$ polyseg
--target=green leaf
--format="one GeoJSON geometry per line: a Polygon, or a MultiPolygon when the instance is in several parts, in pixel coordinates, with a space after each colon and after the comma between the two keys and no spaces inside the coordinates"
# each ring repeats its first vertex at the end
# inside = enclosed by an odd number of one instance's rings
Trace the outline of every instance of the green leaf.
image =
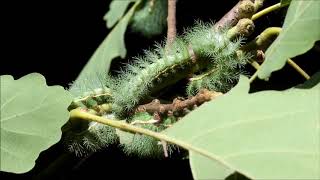
{"type": "MultiPolygon", "coordinates": [[[[69,91],[76,91],[75,89],[84,85],[81,85],[89,80],[87,79],[92,79],[96,78],[97,74],[99,75],[107,73],[109,70],[110,65],[113,59],[119,56],[123,59],[126,55],[126,49],[124,39],[124,35],[128,24],[134,12],[140,1],[137,1],[134,5],[128,12],[111,31],[106,38],[98,48],[83,69],[71,87],[69,91]]],[[[89,91],[90,89],[82,89],[85,91],[89,91]]]]}
{"type": "Polygon", "coordinates": [[[190,165],[194,179],[200,179],[198,180],[207,179],[217,179],[224,179],[234,172],[234,171],[221,165],[220,163],[216,161],[212,161],[212,160],[197,153],[190,151],[190,165]]]}
{"type": "Polygon", "coordinates": [[[302,1],[304,0],[292,0],[289,7],[285,20],[282,31],[275,41],[273,43],[267,50],[265,55],[266,57],[265,61],[262,65],[258,72],[258,77],[262,79],[268,79],[271,73],[280,69],[284,66],[288,58],[291,58],[304,53],[313,47],[314,43],[318,40],[320,40],[320,1],[316,0],[302,1]]]}
{"type": "Polygon", "coordinates": [[[162,32],[166,29],[167,25],[168,4],[168,0],[156,0],[152,3],[149,3],[152,1],[148,0],[143,0],[145,1],[142,1],[141,5],[136,11],[134,15],[130,24],[130,29],[134,32],[135,32],[139,33],[148,38],[149,38],[162,34],[162,32]]]}
{"type": "Polygon", "coordinates": [[[113,0],[110,4],[110,9],[105,15],[103,19],[106,21],[108,29],[115,25],[118,20],[122,17],[130,3],[135,1],[137,0],[113,0]]]}
{"type": "Polygon", "coordinates": [[[281,5],[281,6],[285,6],[289,4],[290,4],[291,0],[282,0],[280,1],[281,5]]]}
{"type": "Polygon", "coordinates": [[[162,133],[178,141],[186,143],[193,147],[194,151],[190,153],[190,160],[195,178],[199,178],[204,177],[214,179],[220,179],[224,172],[229,173],[221,167],[223,166],[253,179],[320,179],[320,117],[319,113],[320,105],[320,84],[310,89],[291,89],[284,91],[264,91],[252,94],[248,94],[249,88],[249,82],[247,78],[241,77],[239,84],[228,93],[210,102],[204,104],[199,108],[193,111],[184,118],[162,133]],[[218,167],[206,168],[200,168],[195,166],[205,167],[209,159],[213,160],[218,167]],[[206,158],[201,158],[200,154],[206,156],[206,158]]]}
{"type": "Polygon", "coordinates": [[[14,81],[13,76],[7,75],[0,76],[1,88],[1,116],[0,120],[1,126],[1,143],[0,147],[1,151],[1,171],[5,171],[17,173],[22,173],[30,170],[35,164],[35,162],[40,152],[58,142],[61,136],[61,126],[68,121],[69,115],[67,108],[70,104],[72,100],[70,93],[59,86],[52,86],[48,87],[43,76],[37,73],[32,73],[14,81]]]}

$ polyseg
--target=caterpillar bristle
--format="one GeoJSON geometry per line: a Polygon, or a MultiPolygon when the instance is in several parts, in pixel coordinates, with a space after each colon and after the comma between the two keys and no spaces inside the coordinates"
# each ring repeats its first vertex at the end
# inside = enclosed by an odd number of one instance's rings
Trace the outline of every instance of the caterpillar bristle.
{"type": "Polygon", "coordinates": [[[85,128],[80,131],[76,129],[72,128],[65,132],[64,132],[63,136],[62,141],[70,152],[74,153],[77,156],[82,157],[87,155],[93,152],[95,152],[107,147],[112,144],[115,144],[118,140],[118,138],[115,132],[115,129],[111,127],[95,122],[89,122],[87,128],[85,128]]]}
{"type": "Polygon", "coordinates": [[[205,23],[198,21],[194,27],[187,29],[184,35],[176,38],[174,42],[168,46],[160,43],[156,44],[154,50],[145,50],[143,57],[137,57],[134,62],[128,65],[125,71],[115,80],[117,82],[110,87],[114,93],[114,113],[118,116],[126,115],[128,111],[132,110],[143,98],[165,87],[173,84],[185,77],[189,74],[198,71],[208,75],[196,79],[196,81],[191,81],[187,90],[188,95],[193,95],[198,92],[201,88],[207,88],[211,90],[221,91],[225,91],[229,90],[238,75],[237,73],[242,66],[246,63],[248,59],[246,54],[238,56],[236,52],[240,47],[243,40],[241,37],[231,41],[227,35],[228,27],[220,29],[215,29],[213,23],[205,23]],[[198,66],[193,65],[191,61],[188,47],[190,44],[198,60],[198,66]]]}
{"type": "MultiPolygon", "coordinates": [[[[89,109],[105,103],[112,103],[112,113],[119,119],[125,118],[130,121],[135,107],[139,105],[147,97],[155,94],[165,88],[172,85],[185,78],[190,77],[190,73],[194,75],[190,80],[186,88],[186,92],[190,97],[194,95],[204,88],[211,90],[222,92],[227,92],[234,86],[243,70],[241,70],[251,57],[251,55],[246,53],[238,54],[237,53],[244,39],[240,37],[233,40],[229,40],[227,33],[228,28],[218,29],[213,28],[214,24],[210,23],[197,22],[195,26],[186,30],[183,36],[178,36],[173,43],[169,45],[162,43],[156,44],[152,50],[145,50],[143,56],[136,56],[130,64],[125,64],[125,68],[121,68],[117,76],[99,75],[84,80],[82,85],[78,83],[76,89],[80,92],[72,93],[82,100],[76,103],[89,109]],[[195,54],[196,60],[190,58],[195,54]]],[[[69,146],[69,150],[78,155],[82,155],[102,149],[117,141],[118,139],[115,129],[98,123],[95,124],[91,123],[86,128],[82,129],[81,133],[71,131],[65,136],[69,146]]],[[[129,155],[137,155],[141,157],[163,157],[163,148],[156,139],[147,136],[135,134],[131,139],[131,143],[122,144],[124,152],[129,155]]],[[[145,124],[137,126],[159,132],[166,128],[161,124],[145,124]]],[[[169,152],[175,146],[169,146],[169,152]]]]}
{"type": "Polygon", "coordinates": [[[71,83],[69,89],[68,89],[71,94],[75,97],[84,96],[84,93],[86,93],[94,91],[94,90],[99,88],[103,89],[107,86],[106,85],[107,76],[105,72],[96,72],[86,76],[86,77],[76,82],[71,83]]]}

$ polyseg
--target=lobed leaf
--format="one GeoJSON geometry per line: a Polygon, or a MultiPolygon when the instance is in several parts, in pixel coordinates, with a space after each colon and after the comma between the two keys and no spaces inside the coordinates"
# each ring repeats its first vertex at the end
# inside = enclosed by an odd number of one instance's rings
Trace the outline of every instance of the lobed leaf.
{"type": "Polygon", "coordinates": [[[17,173],[22,173],[30,170],[35,164],[35,162],[40,152],[48,148],[59,141],[61,134],[60,128],[66,123],[69,117],[69,113],[67,109],[72,100],[71,96],[68,91],[64,90],[62,86],[52,86],[48,87],[43,76],[37,73],[32,73],[14,81],[13,76],[7,75],[0,76],[1,88],[1,116],[0,120],[1,126],[1,143],[0,147],[1,151],[1,171],[5,171],[17,173]]]}

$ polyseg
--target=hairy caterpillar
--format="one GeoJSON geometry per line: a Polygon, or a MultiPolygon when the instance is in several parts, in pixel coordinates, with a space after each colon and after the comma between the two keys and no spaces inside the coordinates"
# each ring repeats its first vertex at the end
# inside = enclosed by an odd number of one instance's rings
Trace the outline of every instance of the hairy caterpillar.
{"type": "MultiPolygon", "coordinates": [[[[97,93],[87,93],[87,95],[77,99],[86,99],[87,101],[80,102],[89,109],[101,104],[112,103],[112,112],[117,118],[128,117],[136,106],[146,98],[181,80],[190,76],[196,74],[187,85],[187,94],[193,95],[203,88],[211,90],[226,92],[231,88],[241,72],[241,67],[246,63],[249,58],[249,53],[237,54],[242,42],[242,38],[230,40],[227,34],[227,28],[223,29],[214,29],[212,24],[197,23],[196,26],[186,31],[184,35],[178,38],[171,44],[169,50],[166,46],[156,45],[155,49],[151,51],[146,51],[144,57],[139,57],[132,63],[127,65],[126,69],[117,77],[106,77],[101,75],[94,80],[88,80],[97,86],[73,88],[88,91],[101,87],[103,91],[94,91],[97,93]],[[98,100],[99,93],[106,93],[98,100]]],[[[115,130],[100,124],[89,123],[84,125],[77,129],[70,132],[71,139],[66,138],[69,143],[70,150],[79,154],[84,154],[105,147],[109,144],[115,142],[121,134],[115,132],[115,130]]],[[[158,145],[158,141],[152,138],[140,135],[131,135],[131,142],[121,143],[124,151],[129,155],[139,155],[143,157],[155,156],[163,157],[163,151],[162,147],[158,145]]],[[[141,127],[156,131],[160,131],[166,128],[163,124],[152,124],[137,124],[141,127]]],[[[108,114],[104,113],[103,115],[111,116],[108,114]]]]}
{"type": "Polygon", "coordinates": [[[92,91],[88,91],[83,94],[83,96],[79,96],[75,98],[74,99],[69,107],[69,111],[71,109],[74,109],[78,107],[87,108],[94,108],[100,105],[105,105],[106,102],[110,102],[112,97],[111,96],[111,92],[109,88],[103,87],[105,88],[99,88],[95,89],[92,91]]]}
{"type": "Polygon", "coordinates": [[[137,57],[134,63],[128,65],[125,71],[118,77],[113,79],[112,83],[109,83],[113,93],[113,112],[120,117],[127,114],[147,96],[156,93],[164,88],[173,84],[182,79],[187,77],[191,74],[204,72],[206,73],[194,78],[189,84],[187,89],[190,95],[195,93],[202,88],[219,91],[226,91],[232,86],[232,82],[238,78],[239,72],[239,68],[246,63],[249,57],[247,53],[238,55],[236,52],[240,47],[242,38],[237,39],[230,41],[227,35],[227,28],[223,29],[214,29],[212,24],[197,23],[196,26],[189,30],[181,38],[176,38],[175,42],[171,45],[169,51],[166,51],[165,46],[158,46],[152,51],[147,51],[144,57],[137,57]]]}
{"type": "Polygon", "coordinates": [[[143,0],[139,7],[137,8],[139,8],[135,13],[131,21],[130,28],[133,32],[137,32],[140,33],[146,37],[149,38],[153,36],[158,35],[162,33],[166,26],[167,8],[167,0],[143,0]]]}
{"type": "MultiPolygon", "coordinates": [[[[78,121],[73,120],[72,122],[68,121],[62,128],[63,134],[62,139],[63,143],[70,152],[75,153],[76,156],[86,156],[86,155],[99,150],[106,147],[111,144],[113,144],[118,141],[118,137],[115,133],[115,129],[111,127],[99,123],[93,122],[89,122],[80,120],[78,121]]],[[[108,114],[110,111],[110,104],[112,97],[111,92],[109,88],[105,87],[106,81],[105,76],[96,74],[97,76],[83,80],[82,83],[78,83],[77,85],[71,92],[75,97],[68,109],[71,110],[76,108],[80,108],[84,110],[98,115],[102,115],[110,117],[108,114]]]]}
{"type": "Polygon", "coordinates": [[[198,56],[204,55],[204,57],[210,59],[211,63],[207,67],[202,70],[201,74],[194,77],[190,79],[191,81],[188,85],[187,91],[188,95],[195,95],[201,88],[205,88],[209,90],[213,90],[223,92],[227,92],[238,78],[241,72],[240,68],[245,65],[250,56],[249,54],[237,54],[236,52],[240,47],[243,40],[242,38],[236,39],[234,41],[230,41],[227,34],[227,28],[226,28],[220,32],[215,31],[214,33],[212,30],[213,26],[207,25],[201,25],[201,24],[189,30],[185,37],[193,46],[195,52],[202,52],[198,56]],[[212,41],[212,45],[210,42],[206,43],[209,47],[197,46],[206,41],[212,41]]]}
{"type": "Polygon", "coordinates": [[[105,148],[112,144],[114,144],[118,141],[118,137],[115,132],[114,128],[95,122],[91,122],[87,123],[88,122],[81,123],[76,126],[71,124],[69,122],[62,128],[64,133],[62,138],[64,144],[70,152],[75,153],[76,156],[85,156],[90,153],[95,152],[103,148],[105,148]]]}

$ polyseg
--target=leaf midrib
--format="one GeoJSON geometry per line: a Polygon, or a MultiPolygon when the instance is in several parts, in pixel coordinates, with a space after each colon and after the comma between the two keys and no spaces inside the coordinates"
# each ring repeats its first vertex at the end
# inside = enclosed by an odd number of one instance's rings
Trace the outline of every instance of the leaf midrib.
{"type": "Polygon", "coordinates": [[[50,105],[58,103],[60,100],[60,98],[59,98],[54,101],[53,101],[50,103],[44,105],[45,100],[48,98],[49,94],[50,93],[48,93],[39,104],[39,105],[32,109],[28,111],[23,112],[19,114],[17,114],[1,119],[1,123],[3,123],[13,118],[16,118],[24,115],[27,114],[37,111],[37,110],[45,107],[50,105]]]}

